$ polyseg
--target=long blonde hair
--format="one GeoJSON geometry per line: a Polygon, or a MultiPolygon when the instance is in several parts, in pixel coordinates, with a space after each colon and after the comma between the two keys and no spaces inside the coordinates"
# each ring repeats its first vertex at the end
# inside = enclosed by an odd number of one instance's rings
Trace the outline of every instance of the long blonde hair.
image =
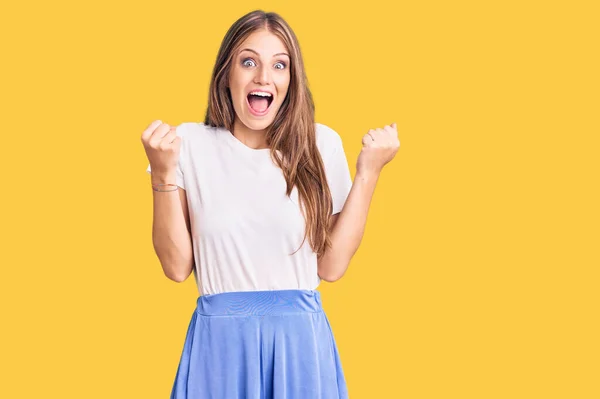
{"type": "Polygon", "coordinates": [[[286,194],[289,196],[296,185],[306,226],[302,247],[307,237],[314,252],[320,257],[331,244],[329,233],[332,209],[332,199],[323,164],[316,142],[315,109],[312,95],[309,89],[302,56],[296,34],[278,13],[255,10],[239,18],[228,30],[221,44],[211,78],[208,103],[204,123],[209,126],[220,127],[232,131],[235,117],[235,113],[227,82],[235,52],[246,38],[255,31],[265,29],[274,34],[284,43],[290,54],[290,83],[287,94],[273,122],[267,129],[266,139],[271,151],[271,157],[282,170],[287,184],[286,194]],[[275,152],[280,151],[281,156],[275,152]]]}

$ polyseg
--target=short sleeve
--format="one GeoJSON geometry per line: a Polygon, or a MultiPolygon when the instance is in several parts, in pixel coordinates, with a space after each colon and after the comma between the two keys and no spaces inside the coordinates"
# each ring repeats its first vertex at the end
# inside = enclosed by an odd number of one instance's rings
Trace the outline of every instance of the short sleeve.
{"type": "MultiPolygon", "coordinates": [[[[175,178],[176,178],[175,184],[185,190],[184,177],[183,171],[184,169],[183,164],[185,148],[186,144],[185,140],[182,134],[183,132],[182,125],[178,125],[176,131],[176,135],[181,137],[181,142],[178,163],[177,165],[175,178]]],[[[147,173],[151,174],[151,167],[149,163],[146,170],[147,173]]]]}
{"type": "Polygon", "coordinates": [[[325,154],[323,156],[325,170],[332,197],[333,206],[332,215],[341,212],[349,194],[353,184],[342,140],[338,133],[326,126],[320,125],[321,129],[327,130],[325,137],[323,137],[327,142],[325,154]]]}

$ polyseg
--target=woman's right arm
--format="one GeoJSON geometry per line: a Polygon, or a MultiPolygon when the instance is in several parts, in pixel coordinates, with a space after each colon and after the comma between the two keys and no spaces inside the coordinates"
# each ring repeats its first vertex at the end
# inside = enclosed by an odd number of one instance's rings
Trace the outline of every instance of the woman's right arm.
{"type": "MultiPolygon", "coordinates": [[[[184,282],[192,271],[194,266],[194,262],[189,215],[186,195],[186,191],[180,187],[175,191],[153,191],[153,217],[152,236],[154,249],[161,263],[165,275],[170,279],[177,282],[184,282]]],[[[152,171],[151,182],[154,186],[160,184],[175,182],[175,171],[166,173],[160,173],[152,171]]],[[[168,188],[173,186],[163,186],[168,188]]]]}

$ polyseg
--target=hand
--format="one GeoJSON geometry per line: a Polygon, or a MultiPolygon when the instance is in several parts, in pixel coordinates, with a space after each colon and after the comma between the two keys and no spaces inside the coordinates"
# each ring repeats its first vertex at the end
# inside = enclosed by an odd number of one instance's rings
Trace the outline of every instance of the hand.
{"type": "Polygon", "coordinates": [[[168,174],[176,171],[178,160],[181,141],[180,137],[176,135],[176,127],[173,127],[157,119],[149,125],[143,133],[141,137],[150,166],[152,172],[156,172],[168,174]]]}
{"type": "Polygon", "coordinates": [[[379,175],[383,167],[394,158],[400,146],[396,123],[392,123],[391,126],[387,125],[382,128],[371,129],[363,136],[362,141],[363,146],[359,155],[357,162],[357,174],[362,173],[379,175]]]}

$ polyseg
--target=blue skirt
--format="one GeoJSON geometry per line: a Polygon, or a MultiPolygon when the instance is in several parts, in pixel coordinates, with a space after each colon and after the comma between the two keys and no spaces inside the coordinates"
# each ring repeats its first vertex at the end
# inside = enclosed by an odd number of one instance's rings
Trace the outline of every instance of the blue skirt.
{"type": "Polygon", "coordinates": [[[347,388],[337,348],[329,322],[322,308],[320,293],[315,290],[277,290],[273,291],[239,291],[200,296],[190,322],[171,394],[171,399],[335,399],[348,398],[347,388]]]}

